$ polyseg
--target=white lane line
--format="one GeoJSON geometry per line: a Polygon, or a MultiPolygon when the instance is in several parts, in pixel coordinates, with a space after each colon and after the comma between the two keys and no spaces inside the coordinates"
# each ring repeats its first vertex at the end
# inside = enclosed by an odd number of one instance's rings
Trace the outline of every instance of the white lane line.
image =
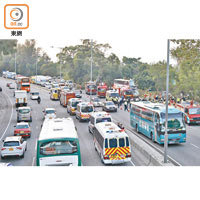
{"type": "Polygon", "coordinates": [[[36,152],[37,146],[37,140],[36,138],[35,148],[35,152],[36,152]]]}
{"type": "Polygon", "coordinates": [[[32,166],[34,166],[35,157],[33,157],[32,166]]]}
{"type": "Polygon", "coordinates": [[[191,145],[199,149],[200,149],[200,147],[197,146],[191,143],[190,142],[191,145]]]}
{"type": "Polygon", "coordinates": [[[130,162],[134,167],[135,165],[131,160],[130,162]]]}
{"type": "Polygon", "coordinates": [[[0,139],[1,141],[4,136],[10,124],[13,114],[13,106],[9,96],[5,93],[4,93],[8,98],[11,104],[12,108],[11,116],[10,117],[9,122],[3,134],[0,139]]]}

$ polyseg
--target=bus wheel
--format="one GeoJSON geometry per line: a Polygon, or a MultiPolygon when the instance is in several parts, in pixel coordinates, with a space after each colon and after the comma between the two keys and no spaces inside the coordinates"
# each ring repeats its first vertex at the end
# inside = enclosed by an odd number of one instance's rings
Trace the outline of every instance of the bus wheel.
{"type": "Polygon", "coordinates": [[[152,142],[155,142],[153,138],[153,133],[151,131],[151,138],[152,142]]]}
{"type": "Polygon", "coordinates": [[[138,125],[136,123],[136,132],[139,133],[138,125]]]}

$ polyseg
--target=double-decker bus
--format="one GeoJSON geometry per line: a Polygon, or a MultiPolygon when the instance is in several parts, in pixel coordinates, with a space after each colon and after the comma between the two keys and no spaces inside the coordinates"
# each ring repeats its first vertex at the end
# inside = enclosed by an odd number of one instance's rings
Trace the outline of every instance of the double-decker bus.
{"type": "Polygon", "coordinates": [[[85,88],[86,94],[91,95],[89,94],[93,95],[96,95],[97,93],[97,87],[95,83],[91,81],[89,81],[89,82],[85,84],[85,88]]]}
{"type": "MultiPolygon", "coordinates": [[[[176,107],[183,112],[188,116],[190,120],[189,119],[189,124],[200,124],[200,105],[197,105],[190,102],[184,102],[180,104],[176,104],[176,107]]],[[[185,117],[185,121],[187,124],[187,117],[185,117]]]]}
{"type": "Polygon", "coordinates": [[[118,90],[120,96],[124,96],[126,98],[135,98],[139,97],[139,93],[135,84],[133,80],[133,79],[128,80],[124,79],[114,79],[113,89],[118,90]]]}
{"type": "Polygon", "coordinates": [[[17,76],[16,78],[17,90],[27,90],[25,91],[30,92],[30,78],[28,77],[21,76],[17,76]]]}
{"type": "MultiPolygon", "coordinates": [[[[156,142],[160,144],[164,144],[165,124],[165,122],[166,108],[164,104],[153,103],[147,102],[132,102],[130,116],[130,122],[131,126],[135,128],[137,132],[139,132],[150,138],[153,142],[156,142]]],[[[169,106],[168,111],[168,142],[169,144],[178,143],[185,143],[186,141],[186,127],[184,119],[185,115],[184,113],[172,106],[169,106]]]]}
{"type": "Polygon", "coordinates": [[[97,93],[98,97],[100,97],[101,99],[101,97],[105,98],[106,96],[106,92],[108,88],[106,84],[105,83],[103,84],[104,83],[100,84],[97,88],[97,93]]]}
{"type": "Polygon", "coordinates": [[[42,127],[39,138],[37,142],[37,166],[81,166],[81,156],[79,143],[77,131],[72,118],[58,118],[54,119],[45,119],[45,120],[42,127]]]}

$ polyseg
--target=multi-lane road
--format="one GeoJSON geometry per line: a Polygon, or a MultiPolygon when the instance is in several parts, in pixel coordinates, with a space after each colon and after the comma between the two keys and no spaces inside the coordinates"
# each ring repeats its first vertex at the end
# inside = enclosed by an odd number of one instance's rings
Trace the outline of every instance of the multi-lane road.
{"type": "MultiPolygon", "coordinates": [[[[42,122],[43,124],[43,116],[42,109],[49,107],[54,107],[57,112],[57,117],[69,117],[66,108],[61,107],[59,101],[51,101],[49,97],[49,92],[45,89],[35,85],[31,85],[31,91],[39,91],[42,100],[40,105],[37,101],[31,100],[29,96],[28,100],[28,104],[32,109],[32,114],[33,120],[31,124],[32,134],[31,138],[27,139],[28,147],[27,151],[23,159],[17,158],[8,158],[2,162],[11,162],[15,166],[28,166],[35,165],[36,151],[36,143],[40,133],[41,127],[42,122]]],[[[187,140],[185,144],[181,144],[169,145],[168,152],[169,156],[176,160],[180,165],[189,166],[200,166],[200,126],[187,126],[187,140]]],[[[14,127],[16,124],[16,116],[15,99],[13,96],[14,90],[10,89],[6,87],[6,83],[11,80],[0,78],[0,85],[3,89],[3,91],[0,95],[0,138],[1,140],[7,136],[13,135],[14,127]]],[[[80,146],[81,150],[82,164],[84,166],[102,166],[99,156],[94,148],[93,139],[92,135],[88,131],[88,123],[86,122],[81,123],[73,117],[73,118],[78,131],[80,146]]],[[[124,126],[135,131],[130,126],[130,120],[129,113],[125,111],[119,109],[117,113],[110,113],[115,121],[123,122],[124,126]]],[[[142,160],[140,154],[139,156],[132,145],[132,159],[130,163],[123,164],[119,166],[132,166],[145,165],[145,162],[142,160]]],[[[142,137],[156,147],[163,151],[163,146],[152,142],[147,138],[141,135],[142,137]]],[[[83,93],[83,100],[89,101],[89,97],[83,93]]],[[[131,140],[131,132],[128,132],[131,140]]],[[[0,146],[2,143],[0,140],[0,146]]]]}

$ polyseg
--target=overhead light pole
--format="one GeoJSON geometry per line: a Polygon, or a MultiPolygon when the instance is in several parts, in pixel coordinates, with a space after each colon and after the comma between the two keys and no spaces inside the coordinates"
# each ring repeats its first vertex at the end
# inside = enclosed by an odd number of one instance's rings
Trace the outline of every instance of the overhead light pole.
{"type": "Polygon", "coordinates": [[[169,59],[170,45],[170,41],[168,38],[167,43],[167,65],[166,80],[166,106],[165,121],[165,128],[164,143],[164,163],[167,163],[167,156],[168,140],[168,101],[169,85],[169,59]]]}
{"type": "MultiPolygon", "coordinates": [[[[93,45],[93,41],[91,38],[91,69],[90,80],[92,83],[92,77],[93,63],[93,50],[92,52],[93,45]]],[[[92,90],[90,87],[90,101],[91,103],[91,98],[92,90]]]]}

